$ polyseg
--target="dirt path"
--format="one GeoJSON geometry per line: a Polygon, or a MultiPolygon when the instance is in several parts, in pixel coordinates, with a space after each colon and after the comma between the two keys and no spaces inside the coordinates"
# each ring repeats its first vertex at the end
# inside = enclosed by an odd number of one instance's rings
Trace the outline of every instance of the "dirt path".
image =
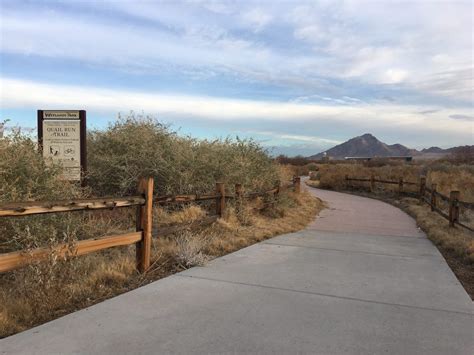
{"type": "Polygon", "coordinates": [[[474,351],[472,302],[435,247],[417,228],[414,221],[400,210],[382,202],[365,198],[314,189],[312,193],[327,201],[329,206],[313,224],[303,231],[277,237],[214,260],[204,267],[196,267],[38,327],[0,341],[0,354],[35,353],[45,354],[64,353],[98,353],[102,354],[141,353],[160,353],[205,354],[210,353],[355,354],[470,354],[474,351]]]}

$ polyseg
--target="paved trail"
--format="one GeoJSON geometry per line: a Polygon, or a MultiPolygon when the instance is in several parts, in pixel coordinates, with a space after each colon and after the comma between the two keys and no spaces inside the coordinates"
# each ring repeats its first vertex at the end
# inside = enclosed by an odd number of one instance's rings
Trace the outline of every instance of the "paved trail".
{"type": "Polygon", "coordinates": [[[306,230],[278,237],[215,260],[205,267],[193,268],[97,305],[0,341],[0,354],[35,353],[48,354],[63,353],[137,354],[152,353],[205,353],[361,354],[473,354],[473,304],[437,250],[416,227],[415,222],[400,210],[378,201],[339,193],[312,189],[313,193],[329,203],[329,207],[306,230]]]}

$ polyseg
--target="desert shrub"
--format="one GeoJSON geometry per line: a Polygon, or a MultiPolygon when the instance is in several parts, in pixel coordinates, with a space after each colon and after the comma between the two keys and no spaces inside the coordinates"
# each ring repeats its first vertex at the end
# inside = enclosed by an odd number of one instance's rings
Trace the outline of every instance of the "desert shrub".
{"type": "Polygon", "coordinates": [[[303,156],[299,155],[295,157],[289,157],[285,155],[280,155],[275,159],[278,163],[283,164],[287,164],[295,166],[302,166],[307,165],[312,162],[312,160],[303,156]]]}
{"type": "Polygon", "coordinates": [[[210,258],[204,251],[215,236],[211,233],[194,233],[188,230],[186,230],[179,233],[175,236],[176,248],[176,260],[179,265],[185,268],[189,268],[195,266],[203,266],[210,258]]]}
{"type": "Polygon", "coordinates": [[[83,193],[78,187],[65,181],[60,181],[61,167],[46,161],[38,151],[36,144],[31,138],[18,132],[15,132],[11,135],[0,139],[0,202],[42,199],[70,198],[79,196],[83,193]]]}
{"type": "Polygon", "coordinates": [[[240,139],[200,140],[180,136],[165,125],[152,118],[133,114],[120,118],[105,130],[91,131],[88,137],[89,184],[94,193],[99,195],[128,194],[135,192],[137,181],[140,176],[151,176],[155,178],[155,192],[159,194],[192,193],[201,193],[213,191],[216,181],[223,181],[229,186],[239,182],[248,188],[255,189],[271,187],[279,177],[276,165],[263,148],[253,141],[240,139]]]}
{"type": "MultiPolygon", "coordinates": [[[[311,173],[316,171],[319,169],[317,164],[313,163],[309,163],[311,164],[301,165],[290,165],[292,164],[280,165],[283,166],[291,172],[291,176],[306,176],[311,175],[311,173]]],[[[289,179],[286,180],[289,181],[289,179]]]]}
{"type": "Polygon", "coordinates": [[[311,163],[307,165],[307,167],[310,172],[313,171],[317,171],[319,169],[317,164],[315,163],[311,163]]]}
{"type": "Polygon", "coordinates": [[[279,164],[278,167],[280,177],[280,181],[284,184],[286,184],[290,183],[293,179],[293,177],[297,175],[296,173],[295,166],[287,164],[279,164]]]}
{"type": "MultiPolygon", "coordinates": [[[[64,199],[83,196],[83,191],[77,186],[60,179],[61,167],[45,161],[37,150],[35,142],[29,137],[17,132],[10,136],[0,139],[0,202],[23,201],[27,200],[64,199]]],[[[31,216],[19,218],[0,218],[0,252],[4,252],[19,249],[32,248],[44,245],[51,245],[61,242],[71,242],[76,238],[81,225],[81,218],[76,215],[67,214],[55,215],[31,216]]]]}

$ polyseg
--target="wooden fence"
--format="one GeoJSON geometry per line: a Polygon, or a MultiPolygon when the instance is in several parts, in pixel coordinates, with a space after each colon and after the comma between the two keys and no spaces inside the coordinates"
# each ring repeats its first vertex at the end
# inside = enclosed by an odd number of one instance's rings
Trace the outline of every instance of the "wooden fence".
{"type": "Polygon", "coordinates": [[[279,184],[272,189],[267,191],[244,193],[241,183],[235,185],[235,194],[226,196],[224,183],[217,182],[215,193],[199,195],[183,195],[153,196],[154,178],[143,178],[139,180],[138,191],[141,195],[115,198],[97,198],[54,201],[40,201],[0,204],[0,217],[17,217],[40,214],[79,211],[91,211],[129,207],[137,207],[136,231],[128,233],[78,241],[75,245],[61,244],[51,248],[39,248],[28,251],[22,251],[0,254],[0,273],[16,269],[38,261],[46,259],[53,254],[59,257],[70,256],[78,256],[113,247],[135,244],[137,267],[140,272],[145,272],[150,266],[152,237],[160,237],[188,229],[193,229],[214,223],[224,213],[227,199],[234,199],[241,202],[246,199],[250,199],[263,196],[272,196],[271,201],[263,204],[262,209],[274,204],[280,192],[285,189],[293,188],[295,192],[300,193],[300,177],[295,177],[292,183],[284,185],[279,184]],[[215,200],[216,214],[195,222],[153,229],[153,204],[162,205],[190,203],[215,200]]]}
{"type": "Polygon", "coordinates": [[[345,175],[346,187],[350,188],[349,183],[352,181],[369,183],[369,190],[373,193],[376,189],[376,183],[398,185],[397,192],[400,195],[418,198],[421,203],[425,202],[432,208],[430,209],[448,220],[450,228],[458,225],[474,233],[474,228],[460,221],[460,209],[463,208],[466,210],[474,210],[474,203],[460,200],[460,191],[451,191],[449,196],[445,196],[437,191],[437,184],[432,184],[430,188],[426,184],[426,177],[420,177],[419,182],[415,182],[405,181],[401,176],[397,181],[376,179],[374,175],[369,178],[356,178],[345,175]],[[444,202],[448,207],[446,212],[440,206],[440,200],[444,202]],[[408,191],[407,186],[414,188],[416,192],[412,191],[408,191]]]}

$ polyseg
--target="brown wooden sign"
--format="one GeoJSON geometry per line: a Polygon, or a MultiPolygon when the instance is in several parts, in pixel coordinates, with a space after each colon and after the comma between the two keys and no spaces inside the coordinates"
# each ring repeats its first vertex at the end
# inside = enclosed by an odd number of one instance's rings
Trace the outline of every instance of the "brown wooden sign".
{"type": "Polygon", "coordinates": [[[87,168],[86,145],[86,110],[38,110],[37,114],[38,124],[38,143],[44,157],[62,165],[64,169],[63,178],[67,180],[84,182],[84,178],[87,168]]]}

